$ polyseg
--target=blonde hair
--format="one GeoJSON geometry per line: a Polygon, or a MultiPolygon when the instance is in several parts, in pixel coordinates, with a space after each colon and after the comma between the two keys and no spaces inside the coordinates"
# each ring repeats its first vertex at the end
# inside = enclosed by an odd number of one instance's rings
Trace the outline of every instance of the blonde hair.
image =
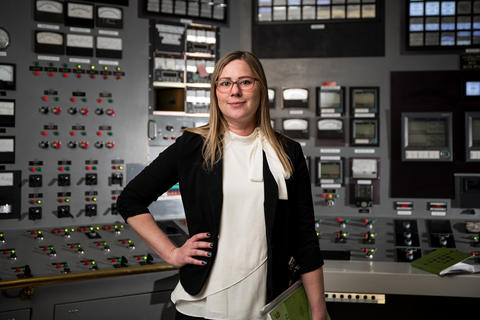
{"type": "Polygon", "coordinates": [[[206,167],[210,169],[222,158],[222,138],[224,133],[228,127],[227,123],[219,108],[216,93],[216,82],[221,73],[226,65],[235,60],[243,60],[248,64],[255,77],[260,85],[260,106],[257,110],[256,117],[256,126],[260,128],[267,140],[275,151],[285,171],[291,175],[293,172],[292,164],[281,143],[278,136],[272,128],[269,110],[267,82],[263,68],[258,58],[249,52],[243,51],[234,51],[225,55],[217,62],[211,79],[210,94],[210,109],[209,113],[210,119],[207,125],[196,128],[188,128],[184,130],[201,135],[204,139],[202,151],[206,167]]]}

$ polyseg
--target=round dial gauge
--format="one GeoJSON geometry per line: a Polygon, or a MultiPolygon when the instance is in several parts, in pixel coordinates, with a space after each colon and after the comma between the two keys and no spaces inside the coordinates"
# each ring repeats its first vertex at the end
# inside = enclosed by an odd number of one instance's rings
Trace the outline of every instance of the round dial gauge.
{"type": "Polygon", "coordinates": [[[318,130],[335,130],[337,131],[342,130],[343,126],[343,122],[340,120],[330,119],[326,119],[328,120],[319,120],[317,124],[318,128],[318,130]]]}
{"type": "Polygon", "coordinates": [[[93,48],[93,36],[85,35],[67,34],[67,46],[70,47],[93,48]]]}
{"type": "Polygon", "coordinates": [[[36,33],[36,39],[37,43],[41,44],[56,45],[63,45],[64,41],[62,34],[51,32],[40,32],[36,33]]]}
{"type": "Polygon", "coordinates": [[[14,80],[14,67],[11,65],[0,65],[0,81],[9,82],[13,82],[14,80]]]}
{"type": "Polygon", "coordinates": [[[283,128],[286,130],[304,130],[308,129],[308,121],[304,119],[288,119],[283,121],[283,128]]]}
{"type": "Polygon", "coordinates": [[[0,29],[0,50],[5,50],[8,46],[10,42],[10,38],[8,33],[5,29],[1,28],[0,29]]]}
{"type": "Polygon", "coordinates": [[[110,7],[99,7],[98,10],[98,17],[101,18],[106,19],[121,20],[122,18],[122,10],[118,8],[110,7]]]}
{"type": "Polygon", "coordinates": [[[58,1],[46,0],[37,0],[36,3],[36,10],[40,12],[53,13],[59,14],[63,13],[63,7],[62,3],[58,1]]]}
{"type": "Polygon", "coordinates": [[[93,7],[92,5],[88,5],[75,3],[67,3],[67,11],[68,17],[74,18],[89,19],[93,19],[93,7]]]}
{"type": "Polygon", "coordinates": [[[112,50],[122,51],[122,40],[121,38],[103,37],[97,37],[97,46],[95,46],[99,49],[112,50]]]}

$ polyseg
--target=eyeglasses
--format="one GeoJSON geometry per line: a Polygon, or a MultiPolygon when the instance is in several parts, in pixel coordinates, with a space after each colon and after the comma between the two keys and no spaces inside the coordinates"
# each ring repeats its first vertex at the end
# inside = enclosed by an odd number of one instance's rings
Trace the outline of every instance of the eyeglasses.
{"type": "Polygon", "coordinates": [[[259,81],[257,79],[250,77],[244,77],[236,81],[233,81],[229,79],[220,79],[216,81],[216,87],[221,93],[225,93],[230,92],[233,87],[234,84],[238,84],[237,85],[241,90],[245,90],[247,91],[253,89],[255,85],[255,81],[259,81]]]}

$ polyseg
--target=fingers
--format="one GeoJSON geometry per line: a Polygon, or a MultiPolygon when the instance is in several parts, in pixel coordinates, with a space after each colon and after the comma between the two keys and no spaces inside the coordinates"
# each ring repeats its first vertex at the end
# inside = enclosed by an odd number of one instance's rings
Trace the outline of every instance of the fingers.
{"type": "Polygon", "coordinates": [[[208,233],[200,233],[196,234],[190,238],[190,240],[197,241],[203,239],[210,238],[211,236],[211,234],[207,232],[208,233]]]}

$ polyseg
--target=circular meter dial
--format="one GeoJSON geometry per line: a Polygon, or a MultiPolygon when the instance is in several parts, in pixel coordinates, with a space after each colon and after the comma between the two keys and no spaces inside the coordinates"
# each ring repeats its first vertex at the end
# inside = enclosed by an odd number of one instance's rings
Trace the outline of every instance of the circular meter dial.
{"type": "Polygon", "coordinates": [[[10,42],[10,38],[8,33],[5,29],[1,28],[0,29],[0,50],[4,50],[9,46],[10,42]]]}

